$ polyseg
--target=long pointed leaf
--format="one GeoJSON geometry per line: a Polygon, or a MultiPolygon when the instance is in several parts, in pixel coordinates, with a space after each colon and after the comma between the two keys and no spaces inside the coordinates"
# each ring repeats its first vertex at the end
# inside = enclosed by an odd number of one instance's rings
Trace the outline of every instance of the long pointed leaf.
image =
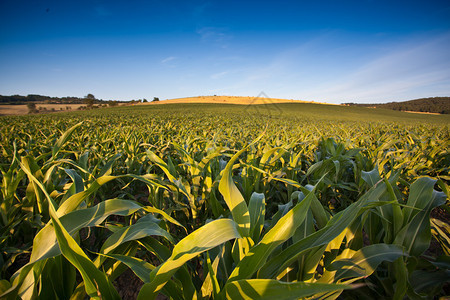
{"type": "Polygon", "coordinates": [[[294,235],[297,228],[302,224],[306,217],[314,192],[314,190],[308,194],[304,200],[299,203],[278,221],[269,232],[267,232],[258,244],[251,248],[247,254],[235,268],[228,281],[229,282],[236,280],[250,278],[266,261],[269,256],[275,248],[294,235]]]}
{"type": "Polygon", "coordinates": [[[349,285],[337,284],[309,283],[300,282],[294,283],[290,283],[267,279],[247,279],[245,280],[241,280],[235,281],[227,285],[225,289],[225,294],[228,299],[274,299],[281,300],[286,299],[286,300],[303,298],[326,292],[336,291],[353,288],[349,285]]]}
{"type": "Polygon", "coordinates": [[[201,253],[222,244],[227,241],[232,239],[241,238],[236,224],[233,220],[227,219],[220,219],[211,222],[198,229],[180,241],[174,248],[170,258],[151,273],[151,282],[144,285],[139,294],[138,299],[154,299],[166,283],[177,270],[189,260],[201,253]]]}

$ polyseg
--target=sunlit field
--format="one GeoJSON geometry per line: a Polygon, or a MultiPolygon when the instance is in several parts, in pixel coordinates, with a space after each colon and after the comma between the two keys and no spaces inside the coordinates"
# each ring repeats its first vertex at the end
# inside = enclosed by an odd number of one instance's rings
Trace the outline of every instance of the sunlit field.
{"type": "Polygon", "coordinates": [[[0,299],[116,299],[137,297],[141,299],[190,299],[289,299],[307,297],[315,299],[396,299],[449,295],[450,241],[449,222],[450,116],[411,114],[388,110],[303,103],[278,103],[269,105],[188,104],[145,105],[33,115],[0,117],[1,156],[0,299]],[[132,293],[119,283],[126,280],[132,293]]]}

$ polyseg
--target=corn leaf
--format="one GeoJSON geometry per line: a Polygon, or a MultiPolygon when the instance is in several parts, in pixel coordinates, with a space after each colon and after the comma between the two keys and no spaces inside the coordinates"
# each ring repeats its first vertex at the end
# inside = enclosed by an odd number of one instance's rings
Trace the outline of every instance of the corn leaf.
{"type": "Polygon", "coordinates": [[[312,283],[297,282],[295,283],[290,283],[267,279],[244,279],[242,280],[238,280],[226,285],[225,290],[225,294],[228,299],[275,299],[279,300],[286,299],[295,299],[308,297],[320,293],[340,290],[352,288],[350,285],[336,284],[312,283]]]}
{"type": "Polygon", "coordinates": [[[394,240],[394,244],[404,246],[408,254],[412,256],[420,256],[429,246],[431,238],[430,217],[430,213],[432,209],[445,203],[446,195],[442,192],[438,192],[433,189],[436,181],[427,177],[423,177],[416,180],[411,186],[411,191],[408,199],[407,206],[412,206],[411,208],[407,207],[403,209],[406,223],[394,240]]]}
{"type": "Polygon", "coordinates": [[[219,184],[219,190],[223,197],[233,217],[233,219],[239,226],[239,231],[243,237],[249,237],[250,229],[250,216],[247,205],[241,193],[234,183],[232,176],[232,171],[234,163],[240,155],[244,152],[246,148],[244,148],[233,156],[227,164],[224,170],[223,169],[222,177],[219,184]]]}
{"type": "Polygon", "coordinates": [[[264,236],[259,243],[252,247],[245,257],[240,262],[236,267],[230,276],[228,282],[241,279],[250,278],[266,261],[269,256],[275,248],[288,239],[293,236],[296,230],[305,220],[311,201],[313,197],[314,191],[311,191],[304,200],[299,203],[291,210],[282,217],[264,236]]]}
{"type": "Polygon", "coordinates": [[[188,261],[203,252],[222,244],[231,239],[241,238],[236,224],[233,220],[227,219],[220,219],[211,222],[198,229],[180,241],[174,248],[170,258],[151,273],[151,282],[144,285],[139,294],[138,299],[154,299],[167,282],[178,269],[188,261]]]}

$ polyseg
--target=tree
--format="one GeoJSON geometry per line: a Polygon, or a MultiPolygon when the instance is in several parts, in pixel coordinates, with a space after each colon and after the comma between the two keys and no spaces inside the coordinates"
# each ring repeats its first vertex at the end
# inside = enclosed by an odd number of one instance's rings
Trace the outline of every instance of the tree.
{"type": "Polygon", "coordinates": [[[143,101],[143,103],[147,103],[148,102],[146,98],[144,98],[143,101]]]}
{"type": "Polygon", "coordinates": [[[34,103],[29,103],[27,105],[29,115],[30,114],[39,112],[38,111],[36,107],[36,104],[34,103]]]}
{"type": "Polygon", "coordinates": [[[110,107],[113,107],[118,106],[118,102],[116,101],[109,101],[108,103],[110,107]]]}
{"type": "Polygon", "coordinates": [[[84,99],[84,103],[87,104],[87,108],[91,109],[93,106],[95,100],[95,96],[93,94],[89,94],[87,95],[86,95],[84,99]]]}
{"type": "Polygon", "coordinates": [[[158,97],[154,97],[152,102],[160,101],[159,100],[159,98],[158,97]]]}

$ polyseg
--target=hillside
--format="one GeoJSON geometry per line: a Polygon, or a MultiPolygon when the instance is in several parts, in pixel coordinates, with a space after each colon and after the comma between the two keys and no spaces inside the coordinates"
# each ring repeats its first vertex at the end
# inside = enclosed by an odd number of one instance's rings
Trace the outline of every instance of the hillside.
{"type": "MultiPolygon", "coordinates": [[[[250,119],[265,120],[263,121],[271,123],[277,120],[311,120],[325,120],[336,124],[343,122],[391,122],[411,124],[426,123],[431,123],[440,124],[446,126],[450,125],[450,115],[416,114],[385,109],[373,109],[364,107],[297,102],[263,104],[255,105],[249,105],[226,103],[200,103],[172,102],[172,100],[162,100],[159,104],[152,102],[153,104],[111,108],[118,111],[126,111],[132,115],[137,109],[141,114],[154,113],[159,113],[164,114],[169,111],[175,114],[180,114],[185,111],[199,111],[213,115],[217,113],[232,115],[242,115],[243,113],[250,119]]],[[[100,113],[101,110],[96,110],[100,113]]]]}
{"type": "Polygon", "coordinates": [[[422,112],[433,113],[446,114],[450,114],[450,97],[432,97],[428,98],[422,98],[418,99],[399,102],[382,103],[374,104],[366,104],[348,103],[344,103],[344,105],[381,108],[390,109],[399,111],[422,112]]]}
{"type": "Polygon", "coordinates": [[[307,101],[288,99],[270,98],[262,97],[255,97],[233,96],[198,96],[196,97],[191,97],[181,98],[162,100],[163,101],[149,102],[152,104],[164,104],[187,103],[200,103],[235,104],[245,105],[260,104],[265,104],[288,103],[316,103],[318,102],[307,101]]]}

